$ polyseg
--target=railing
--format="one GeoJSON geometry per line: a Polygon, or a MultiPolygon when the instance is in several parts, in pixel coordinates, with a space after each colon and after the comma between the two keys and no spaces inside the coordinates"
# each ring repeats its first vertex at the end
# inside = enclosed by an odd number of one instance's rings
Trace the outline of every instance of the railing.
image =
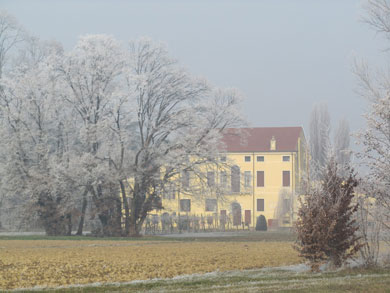
{"type": "Polygon", "coordinates": [[[240,225],[233,225],[233,215],[217,215],[216,213],[212,215],[200,214],[187,214],[173,215],[165,214],[161,215],[153,214],[148,216],[143,227],[143,231],[145,235],[170,234],[192,232],[209,232],[218,231],[241,230],[249,230],[249,223],[245,223],[241,217],[240,225]]]}

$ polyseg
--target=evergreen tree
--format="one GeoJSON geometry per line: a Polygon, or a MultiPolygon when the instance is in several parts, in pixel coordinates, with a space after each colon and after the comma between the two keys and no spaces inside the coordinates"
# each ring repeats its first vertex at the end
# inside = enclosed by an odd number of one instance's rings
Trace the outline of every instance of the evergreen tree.
{"type": "Polygon", "coordinates": [[[264,215],[260,215],[257,219],[256,224],[256,231],[267,231],[267,224],[266,219],[264,215]]]}
{"type": "Polygon", "coordinates": [[[352,257],[360,248],[359,239],[355,234],[358,228],[353,217],[358,207],[353,201],[355,195],[354,190],[358,183],[353,170],[349,170],[348,176],[344,178],[339,175],[337,163],[332,159],[327,165],[321,179],[321,186],[308,191],[304,199],[300,201],[301,206],[298,212],[298,220],[296,224],[297,238],[295,248],[299,251],[300,255],[310,261],[312,270],[318,270],[321,263],[329,262],[332,267],[340,267],[347,259],[352,257]]]}

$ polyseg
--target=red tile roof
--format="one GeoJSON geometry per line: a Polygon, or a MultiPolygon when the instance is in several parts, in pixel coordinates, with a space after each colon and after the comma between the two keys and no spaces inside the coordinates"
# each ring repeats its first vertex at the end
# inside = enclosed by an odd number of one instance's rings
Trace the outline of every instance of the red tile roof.
{"type": "Polygon", "coordinates": [[[298,139],[303,131],[302,127],[258,127],[254,128],[230,128],[225,130],[222,140],[223,143],[227,152],[263,152],[270,151],[270,142],[273,136],[276,141],[276,152],[291,151],[297,151],[298,144],[298,139]]]}

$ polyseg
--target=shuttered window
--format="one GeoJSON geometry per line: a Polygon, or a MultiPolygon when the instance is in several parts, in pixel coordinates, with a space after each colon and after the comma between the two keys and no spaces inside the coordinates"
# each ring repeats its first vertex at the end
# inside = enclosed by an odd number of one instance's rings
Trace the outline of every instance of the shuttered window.
{"type": "Polygon", "coordinates": [[[290,185],[290,171],[283,171],[283,187],[289,187],[290,185]]]}
{"type": "Polygon", "coordinates": [[[251,223],[251,210],[245,210],[245,223],[246,225],[250,225],[251,223]]]}
{"type": "Polygon", "coordinates": [[[257,187],[264,187],[264,171],[257,171],[257,187]]]}
{"type": "Polygon", "coordinates": [[[264,211],[264,199],[257,199],[257,211],[264,211]]]}

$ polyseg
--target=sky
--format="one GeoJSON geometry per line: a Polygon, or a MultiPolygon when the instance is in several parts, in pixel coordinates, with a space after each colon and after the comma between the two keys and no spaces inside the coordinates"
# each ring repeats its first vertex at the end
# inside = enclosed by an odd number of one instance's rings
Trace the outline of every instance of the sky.
{"type": "Polygon", "coordinates": [[[16,17],[20,23],[32,33],[43,39],[61,41],[67,50],[72,48],[80,35],[104,33],[112,35],[125,42],[144,36],[166,43],[171,56],[177,59],[181,65],[193,74],[204,77],[216,86],[237,88],[246,96],[241,109],[251,127],[272,126],[303,126],[307,137],[311,110],[316,103],[327,103],[334,130],[340,118],[346,118],[349,122],[353,132],[364,126],[363,114],[367,107],[366,101],[357,94],[357,80],[352,71],[353,61],[363,59],[374,67],[381,66],[385,58],[383,52],[387,45],[385,41],[361,21],[364,11],[362,7],[365,1],[359,0],[236,0],[146,0],[142,1],[106,0],[34,0],[0,0],[0,7],[16,17]]]}

